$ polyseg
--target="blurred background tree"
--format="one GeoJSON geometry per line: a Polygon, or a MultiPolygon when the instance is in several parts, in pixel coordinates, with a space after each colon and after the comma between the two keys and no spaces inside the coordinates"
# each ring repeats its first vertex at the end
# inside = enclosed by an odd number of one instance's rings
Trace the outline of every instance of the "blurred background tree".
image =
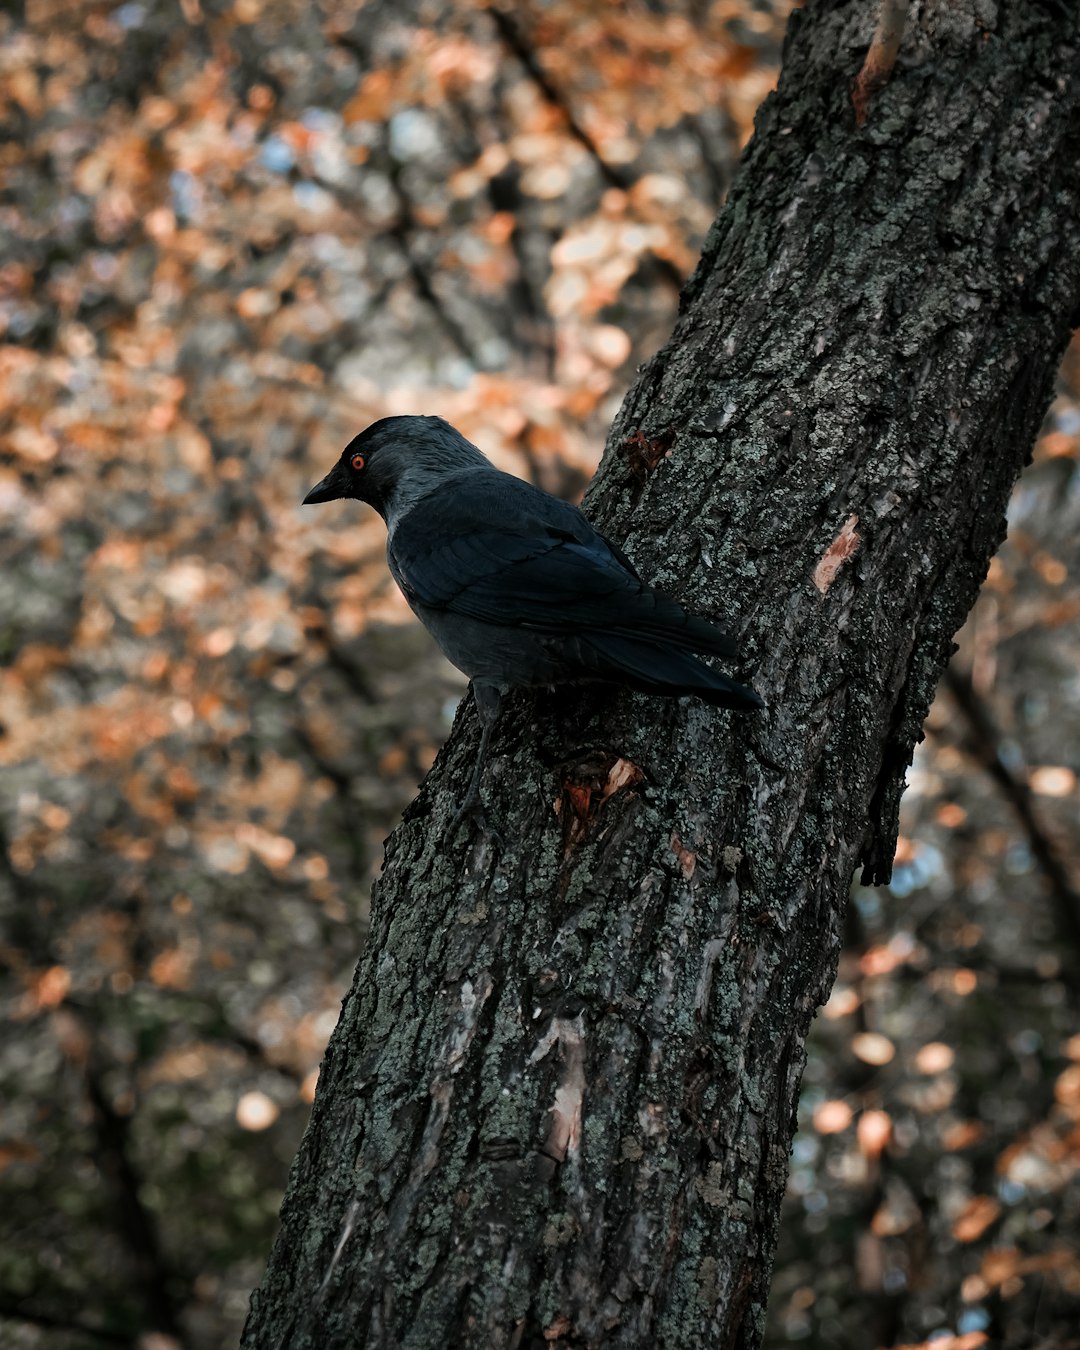
{"type": "MultiPolygon", "coordinates": [[[[434,756],[464,684],[417,628],[384,570],[382,524],[348,504],[300,514],[298,499],[362,424],[390,412],[441,412],[503,466],[569,497],[583,489],[630,374],[669,332],[679,294],[776,70],[786,2],[651,3],[328,3],[33,0],[0,18],[0,724],[0,877],[6,1033],[0,1046],[0,1329],[13,1347],[232,1344],[263,1263],[324,1047],[355,962],[381,843],[434,756]]],[[[953,1334],[958,1344],[1065,1345],[1080,1322],[1080,902],[1077,895],[1080,359],[1074,348],[994,566],[910,777],[897,871],[887,891],[856,890],[840,978],[812,1041],[772,1305],[772,1344],[858,1348],[953,1334]]]]}

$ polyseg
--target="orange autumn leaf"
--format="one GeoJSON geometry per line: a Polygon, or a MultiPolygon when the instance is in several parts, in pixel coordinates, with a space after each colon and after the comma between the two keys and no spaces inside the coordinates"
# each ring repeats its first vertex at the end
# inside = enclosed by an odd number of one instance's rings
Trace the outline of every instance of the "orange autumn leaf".
{"type": "Polygon", "coordinates": [[[975,1196],[970,1199],[954,1220],[951,1229],[953,1236],[960,1242],[971,1242],[981,1237],[988,1227],[997,1220],[1001,1212],[1001,1205],[990,1196],[975,1196]]]}

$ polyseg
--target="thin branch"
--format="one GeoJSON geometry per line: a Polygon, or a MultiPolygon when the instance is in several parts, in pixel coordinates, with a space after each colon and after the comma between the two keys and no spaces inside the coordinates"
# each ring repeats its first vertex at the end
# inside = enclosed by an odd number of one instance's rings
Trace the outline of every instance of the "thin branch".
{"type": "MultiPolygon", "coordinates": [[[[484,370],[486,366],[471,342],[465,329],[449,311],[433,285],[429,273],[414,251],[413,238],[424,228],[417,223],[411,200],[401,185],[399,172],[391,171],[388,176],[398,207],[397,219],[384,231],[384,237],[396,247],[405,264],[411,281],[422,300],[428,307],[450,341],[464,359],[476,370],[484,370]]],[[[340,205],[353,212],[359,208],[355,195],[338,183],[318,178],[320,183],[340,205]]]]}
{"type": "Polygon", "coordinates": [[[327,663],[342,674],[353,693],[365,704],[373,705],[379,700],[376,691],[361,666],[349,658],[337,643],[328,637],[324,637],[324,647],[327,663]]]}
{"type": "MultiPolygon", "coordinates": [[[[626,192],[634,185],[635,177],[607,161],[586,128],[578,121],[567,99],[551,79],[540,62],[534,49],[527,41],[509,12],[495,5],[489,11],[501,38],[546,100],[560,112],[571,135],[589,154],[601,175],[610,187],[626,192]]],[[[662,277],[681,291],[684,279],[678,269],[670,260],[653,255],[656,266],[662,277]]]]}
{"type": "Polygon", "coordinates": [[[312,761],[317,771],[332,783],[343,832],[349,848],[351,867],[354,877],[363,882],[367,879],[369,861],[365,845],[357,827],[358,804],[352,793],[353,777],[343,770],[321,751],[315,739],[301,720],[297,719],[293,726],[294,733],[301,747],[312,761]]]}
{"type": "MultiPolygon", "coordinates": [[[[714,155],[710,137],[700,115],[690,114],[684,120],[691,133],[698,148],[704,170],[712,188],[712,204],[717,211],[726,197],[731,178],[731,162],[723,162],[714,155]]],[[[732,119],[726,107],[719,110],[729,129],[729,136],[733,142],[735,138],[730,130],[732,119]]]]}
{"type": "Polygon", "coordinates": [[[489,11],[501,38],[549,104],[560,112],[570,133],[589,154],[608,185],[622,191],[628,191],[634,181],[620,167],[612,165],[605,160],[593,138],[577,119],[568,101],[543,68],[533,47],[528,43],[509,12],[494,5],[489,11]]]}
{"type": "Polygon", "coordinates": [[[402,184],[400,171],[394,171],[388,176],[398,204],[398,218],[387,232],[387,236],[396,244],[408,268],[411,279],[421,297],[428,306],[453,344],[474,369],[483,370],[485,365],[472,343],[465,329],[450,312],[434,288],[430,275],[413,251],[412,240],[418,229],[411,199],[402,184]]]}
{"type": "Polygon", "coordinates": [[[86,1072],[87,1093],[93,1112],[97,1142],[96,1159],[102,1171],[111,1181],[117,1208],[118,1232],[125,1244],[138,1275],[138,1284],[149,1329],[163,1331],[181,1343],[180,1307],[172,1289],[175,1277],[162,1251],[156,1218],[142,1200],[142,1180],[131,1157],[128,1119],[116,1111],[98,1073],[91,1063],[86,1072]]]}
{"type": "Polygon", "coordinates": [[[1002,735],[986,703],[979,698],[968,676],[950,666],[944,678],[945,684],[968,725],[969,739],[976,755],[1009,802],[1026,832],[1031,850],[1048,881],[1060,938],[1071,946],[1072,958],[1064,964],[1075,966],[1080,958],[1080,894],[1071,880],[1068,868],[1056,844],[1039,819],[1032,792],[1023,765],[1017,766],[1011,756],[1007,759],[1002,750],[1002,735]]]}
{"type": "Polygon", "coordinates": [[[0,818],[0,876],[7,878],[15,902],[7,916],[7,940],[15,944],[36,964],[53,964],[54,958],[53,947],[42,922],[39,904],[42,894],[42,886],[32,874],[19,871],[10,854],[11,840],[4,821],[0,818]]]}

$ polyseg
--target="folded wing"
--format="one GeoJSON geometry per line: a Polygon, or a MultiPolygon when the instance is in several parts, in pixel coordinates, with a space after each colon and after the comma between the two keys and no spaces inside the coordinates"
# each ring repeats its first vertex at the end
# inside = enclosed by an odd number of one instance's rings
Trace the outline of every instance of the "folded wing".
{"type": "Polygon", "coordinates": [[[391,570],[406,596],[421,605],[504,627],[519,627],[555,637],[613,640],[612,655],[629,653],[628,642],[734,657],[738,652],[731,638],[641,581],[623,551],[599,534],[578,509],[507,475],[467,470],[458,485],[448,480],[399,523],[387,547],[391,570]]]}

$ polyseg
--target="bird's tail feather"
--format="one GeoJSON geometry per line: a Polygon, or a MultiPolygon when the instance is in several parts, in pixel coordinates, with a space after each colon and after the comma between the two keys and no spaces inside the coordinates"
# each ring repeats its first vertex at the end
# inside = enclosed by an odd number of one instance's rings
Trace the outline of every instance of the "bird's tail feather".
{"type": "Polygon", "coordinates": [[[760,696],[753,690],[712,669],[688,652],[609,634],[599,634],[582,640],[582,646],[588,649],[588,666],[595,668],[597,677],[627,684],[641,691],[670,695],[678,693],[695,695],[714,705],[744,710],[766,706],[760,696]]]}

